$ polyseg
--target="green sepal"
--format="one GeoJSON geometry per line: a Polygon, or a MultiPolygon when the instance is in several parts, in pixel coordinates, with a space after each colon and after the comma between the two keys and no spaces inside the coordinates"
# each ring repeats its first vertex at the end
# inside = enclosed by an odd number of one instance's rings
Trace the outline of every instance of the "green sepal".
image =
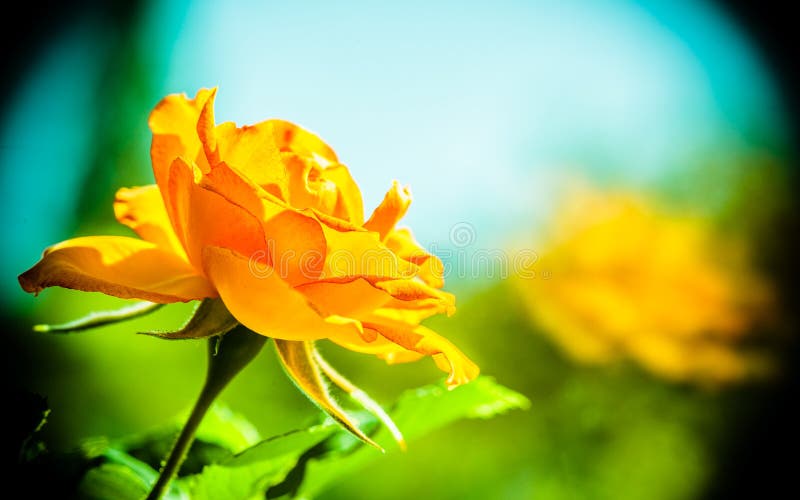
{"type": "Polygon", "coordinates": [[[176,331],[153,331],[139,332],[142,334],[170,340],[201,339],[224,334],[236,327],[239,323],[230,313],[221,299],[204,299],[196,308],[193,315],[185,325],[176,331]]]}
{"type": "Polygon", "coordinates": [[[148,302],[138,302],[118,310],[93,312],[81,318],[72,321],[54,325],[44,324],[34,325],[33,330],[39,332],[62,333],[72,333],[102,326],[109,324],[132,319],[151,313],[163,306],[163,304],[148,302]]]}
{"type": "Polygon", "coordinates": [[[318,350],[314,350],[313,354],[322,373],[331,381],[346,393],[365,410],[371,414],[387,428],[401,449],[406,451],[406,445],[404,437],[396,424],[383,408],[365,392],[356,386],[331,366],[321,355],[318,350]]]}
{"type": "Polygon", "coordinates": [[[281,364],[289,377],[301,391],[305,395],[322,410],[334,420],[340,424],[355,437],[383,452],[385,450],[360,429],[357,421],[343,409],[332,396],[316,355],[316,350],[312,341],[293,341],[278,339],[273,339],[281,364]]]}

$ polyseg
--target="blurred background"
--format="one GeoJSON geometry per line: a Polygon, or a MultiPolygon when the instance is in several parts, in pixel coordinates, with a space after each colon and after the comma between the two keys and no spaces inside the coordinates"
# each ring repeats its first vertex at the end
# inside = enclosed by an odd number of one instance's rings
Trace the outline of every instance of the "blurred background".
{"type": "MultiPolygon", "coordinates": [[[[117,187],[151,184],[147,114],[165,94],[218,86],[216,119],[246,124],[272,117],[291,120],[319,133],[350,168],[371,211],[395,178],[411,186],[415,200],[405,221],[423,244],[445,260],[449,290],[458,295],[458,314],[431,322],[500,382],[528,396],[533,408],[487,421],[460,422],[377,462],[326,492],[323,498],[728,498],[734,493],[776,493],[791,483],[790,467],[774,449],[792,450],[799,440],[789,399],[796,393],[796,155],[793,34],[788,15],[759,3],[661,0],[370,3],[143,0],[124,3],[84,2],[24,5],[2,41],[10,54],[0,86],[0,279],[7,392],[22,401],[31,393],[45,395],[52,410],[45,433],[53,447],[64,450],[93,435],[121,436],[152,427],[190,406],[201,384],[205,361],[204,343],[160,341],[133,332],[180,325],[192,306],[173,304],[146,318],[67,337],[33,334],[31,324],[59,322],[123,304],[124,300],[51,288],[35,299],[21,291],[15,277],[34,263],[46,246],[76,235],[129,233],[114,221],[111,205],[117,187]]],[[[317,412],[285,378],[269,348],[222,396],[267,436],[291,430],[317,412]]],[[[330,359],[380,402],[391,402],[402,390],[433,382],[440,374],[429,360],[399,367],[323,345],[330,359]]]]}

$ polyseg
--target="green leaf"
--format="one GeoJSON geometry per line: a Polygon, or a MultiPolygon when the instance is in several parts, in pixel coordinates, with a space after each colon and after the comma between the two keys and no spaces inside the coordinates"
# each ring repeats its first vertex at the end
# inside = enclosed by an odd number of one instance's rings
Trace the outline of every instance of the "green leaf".
{"type": "Polygon", "coordinates": [[[298,450],[303,451],[327,438],[340,429],[335,423],[315,425],[306,429],[290,431],[284,434],[269,438],[238,454],[224,465],[231,467],[238,467],[295,454],[298,450]]]}
{"type": "MultiPolygon", "coordinates": [[[[195,440],[181,468],[179,475],[198,473],[207,465],[224,461],[259,442],[261,438],[256,428],[242,416],[221,403],[215,403],[209,410],[198,429],[195,440]]],[[[186,421],[188,410],[175,418],[168,424],[148,432],[125,438],[112,443],[112,447],[122,450],[155,468],[159,467],[161,462],[170,450],[175,438],[186,421]]]]}
{"type": "MultiPolygon", "coordinates": [[[[119,450],[110,448],[102,455],[103,463],[98,467],[89,470],[82,479],[78,489],[78,498],[103,500],[112,499],[125,500],[141,500],[149,491],[156,480],[158,474],[152,467],[119,450]]],[[[163,500],[190,500],[188,494],[181,489],[180,485],[174,484],[164,496],[163,500]]]]}
{"type": "MultiPolygon", "coordinates": [[[[179,415],[168,425],[140,435],[110,443],[104,438],[96,438],[85,441],[82,446],[83,454],[87,457],[99,460],[100,465],[89,470],[84,477],[79,489],[83,498],[107,498],[135,499],[141,500],[157,479],[157,469],[170,449],[178,432],[186,419],[186,415],[179,415]]],[[[261,439],[255,427],[248,421],[222,404],[217,403],[210,409],[197,432],[196,439],[181,470],[184,475],[209,470],[209,477],[216,474],[208,467],[216,463],[228,461],[234,458],[236,453],[246,449],[251,453],[261,449],[255,446],[261,439]]],[[[180,481],[174,481],[169,492],[164,498],[176,500],[192,498],[180,481]]],[[[198,491],[215,491],[214,487],[204,482],[199,482],[198,491]]],[[[269,475],[261,463],[260,477],[269,475]]],[[[217,494],[211,494],[206,498],[217,498],[217,494]]],[[[295,463],[290,461],[288,467],[295,463]]]]}
{"type": "Polygon", "coordinates": [[[238,323],[220,299],[204,299],[197,307],[189,321],[180,329],[175,331],[155,331],[139,332],[143,334],[169,340],[199,339],[224,334],[236,327],[238,323]]]}
{"type": "Polygon", "coordinates": [[[34,325],[33,330],[39,332],[68,333],[72,333],[109,324],[131,319],[151,313],[164,305],[150,302],[139,302],[124,308],[112,311],[107,311],[93,312],[81,318],[65,323],[52,325],[44,324],[34,325]]]}
{"type": "Polygon", "coordinates": [[[284,461],[269,461],[252,465],[247,467],[230,468],[214,465],[206,467],[201,475],[191,476],[184,480],[185,486],[190,492],[192,500],[244,500],[258,497],[272,484],[281,480],[294,467],[294,462],[290,460],[284,461]]]}
{"type": "MultiPolygon", "coordinates": [[[[259,442],[262,439],[256,427],[240,414],[233,411],[227,405],[220,403],[215,403],[204,418],[196,434],[196,439],[206,442],[215,444],[229,450],[233,453],[239,453],[259,442]]],[[[179,420],[181,425],[186,421],[183,415],[179,420]]]]}
{"type": "Polygon", "coordinates": [[[148,493],[148,484],[142,481],[142,478],[129,468],[124,465],[109,463],[90,470],[85,475],[79,486],[78,497],[84,499],[107,500],[113,498],[121,500],[140,500],[148,493]]]}
{"type": "MultiPolygon", "coordinates": [[[[286,494],[313,497],[343,476],[355,471],[381,456],[332,420],[307,429],[294,431],[258,442],[258,435],[251,424],[223,405],[214,405],[198,432],[197,448],[192,450],[196,473],[183,475],[174,482],[165,498],[172,500],[200,499],[239,500],[268,497],[272,498],[286,494]],[[225,452],[206,456],[201,454],[213,447],[225,452]]],[[[110,443],[105,438],[84,442],[83,455],[97,465],[84,474],[79,487],[80,498],[97,499],[103,498],[142,499],[156,479],[159,463],[168,449],[183,418],[179,418],[168,426],[146,435],[110,443]],[[146,461],[136,457],[147,447],[160,448],[146,461]]],[[[435,429],[461,418],[489,418],[516,408],[527,408],[530,404],[525,397],[497,384],[491,378],[481,377],[469,384],[449,392],[443,385],[430,386],[404,393],[391,412],[392,418],[411,441],[435,429]]],[[[378,426],[380,419],[364,411],[356,413],[364,430],[375,430],[374,439],[379,442],[392,442],[391,431],[378,426]]]]}
{"type": "Polygon", "coordinates": [[[45,399],[38,395],[28,394],[15,409],[21,416],[11,421],[15,422],[20,421],[20,428],[11,428],[6,431],[11,440],[14,441],[14,436],[21,437],[18,459],[23,463],[32,461],[38,456],[46,452],[47,447],[41,438],[41,431],[47,423],[51,411],[45,399]]]}
{"type": "Polygon", "coordinates": [[[336,425],[320,425],[304,430],[294,431],[265,440],[223,463],[205,467],[202,473],[184,478],[179,481],[184,489],[189,492],[193,500],[211,499],[218,500],[240,500],[263,496],[264,492],[271,486],[283,480],[296,464],[302,454],[322,441],[338,429],[336,425]]]}
{"type": "MultiPolygon", "coordinates": [[[[475,418],[488,419],[514,409],[526,409],[530,407],[530,401],[524,396],[498,384],[491,377],[480,377],[470,383],[449,391],[442,385],[428,386],[407,392],[400,397],[391,415],[408,440],[412,440],[462,418],[475,418]]],[[[330,451],[298,465],[305,466],[301,484],[295,485],[301,497],[315,497],[328,486],[338,480],[341,476],[354,472],[379,457],[363,445],[350,452],[337,447],[344,443],[335,445],[336,434],[325,442],[330,446],[330,451]]],[[[390,432],[382,428],[374,437],[377,442],[386,442],[391,440],[390,432]]]]}

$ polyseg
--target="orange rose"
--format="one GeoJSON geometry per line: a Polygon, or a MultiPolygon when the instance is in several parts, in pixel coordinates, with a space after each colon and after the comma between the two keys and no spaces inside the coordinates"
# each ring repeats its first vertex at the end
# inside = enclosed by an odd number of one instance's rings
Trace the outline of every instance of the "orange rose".
{"type": "Polygon", "coordinates": [[[305,348],[301,343],[325,338],[353,350],[375,354],[391,362],[410,361],[429,354],[449,373],[447,384],[451,388],[475,378],[479,369],[450,342],[419,324],[427,316],[454,311],[454,296],[442,291],[441,262],[421,248],[408,230],[395,228],[412,201],[408,190],[395,183],[365,223],[360,189],[330,147],[315,135],[286,121],[270,120],[241,128],[230,122],[215,125],[213,110],[215,90],[201,90],[193,100],[181,95],[169,95],[156,106],[148,121],[153,134],[151,155],[156,185],[119,190],[114,209],[118,221],[134,230],[142,239],[114,236],[85,237],[68,240],[48,248],[39,262],[18,278],[24,290],[36,293],[51,285],[161,303],[219,298],[234,319],[253,331],[274,338],[285,363],[290,351],[305,348]]]}
{"type": "Polygon", "coordinates": [[[553,220],[537,268],[553,273],[550,280],[543,276],[517,281],[532,319],[569,355],[577,361],[600,364],[628,356],[653,373],[670,380],[715,384],[730,382],[763,371],[764,360],[744,343],[756,327],[769,318],[772,307],[772,287],[748,262],[745,244],[717,235],[704,219],[660,211],[651,200],[634,193],[596,191],[583,188],[566,198],[553,220]]]}

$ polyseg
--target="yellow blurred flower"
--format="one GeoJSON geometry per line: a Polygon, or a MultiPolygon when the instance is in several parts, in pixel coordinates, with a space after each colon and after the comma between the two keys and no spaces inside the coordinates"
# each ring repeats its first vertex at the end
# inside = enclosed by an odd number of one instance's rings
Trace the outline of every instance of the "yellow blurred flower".
{"type": "Polygon", "coordinates": [[[286,121],[270,120],[241,128],[230,122],[215,125],[213,106],[216,90],[201,90],[193,100],[181,95],[170,95],[157,104],[148,121],[153,134],[151,155],[156,184],[119,191],[114,206],[117,220],[137,232],[141,239],[115,236],[84,237],[65,241],[47,249],[41,261],[18,278],[25,291],[36,293],[47,287],[57,286],[161,303],[219,298],[236,321],[256,332],[275,339],[286,363],[293,351],[305,356],[309,348],[301,343],[325,338],[356,351],[375,354],[393,363],[431,356],[449,375],[447,382],[451,388],[477,377],[478,368],[449,341],[419,324],[427,316],[454,311],[454,296],[442,291],[439,259],[423,250],[407,229],[395,228],[411,202],[410,192],[395,182],[369,219],[365,221],[360,190],[331,148],[315,135],[286,121]]]}
{"type": "Polygon", "coordinates": [[[763,367],[761,359],[740,348],[740,342],[766,314],[772,303],[770,286],[749,266],[746,249],[741,242],[728,241],[712,232],[706,221],[696,217],[669,214],[659,210],[642,197],[631,194],[594,192],[584,188],[568,196],[552,222],[536,263],[521,273],[518,281],[530,316],[548,336],[577,361],[602,364],[628,355],[653,373],[672,380],[719,383],[740,379],[763,367]]]}

